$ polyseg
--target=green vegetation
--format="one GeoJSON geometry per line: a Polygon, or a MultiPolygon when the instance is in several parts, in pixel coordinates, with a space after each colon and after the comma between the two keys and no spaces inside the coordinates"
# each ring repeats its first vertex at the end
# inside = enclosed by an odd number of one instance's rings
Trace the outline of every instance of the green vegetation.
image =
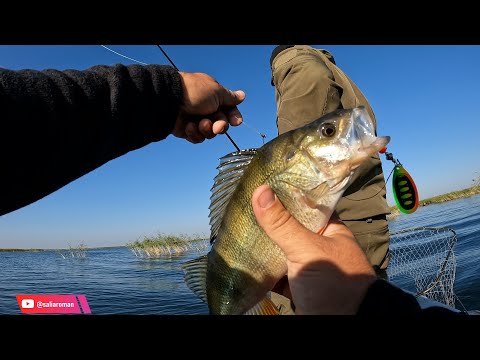
{"type": "Polygon", "coordinates": [[[70,244],[68,250],[64,250],[58,249],[56,251],[60,257],[61,256],[64,260],[68,257],[75,258],[85,258],[87,253],[88,248],[85,244],[81,243],[76,247],[72,247],[70,244]]]}
{"type": "Polygon", "coordinates": [[[126,246],[138,257],[145,257],[152,258],[179,255],[191,250],[199,252],[205,249],[209,246],[209,240],[198,235],[188,236],[184,234],[178,235],[171,235],[159,234],[154,237],[146,237],[141,241],[136,240],[135,242],[127,243],[126,246]]]}
{"type": "MultiPolygon", "coordinates": [[[[68,253],[69,250],[70,252],[70,248],[66,249],[62,248],[63,249],[54,249],[50,248],[44,249],[40,249],[32,248],[28,249],[14,248],[9,248],[1,249],[0,247],[0,252],[42,252],[51,251],[68,253]]],[[[116,246],[109,246],[89,247],[85,247],[84,249],[85,251],[95,249],[119,248],[121,248],[126,247],[123,245],[118,245],[116,246]]]]}
{"type": "Polygon", "coordinates": [[[0,249],[0,252],[38,252],[49,251],[49,249],[27,249],[11,248],[8,248],[4,249],[0,249]]]}
{"type": "Polygon", "coordinates": [[[480,186],[475,186],[462,190],[456,191],[442,195],[437,196],[432,198],[425,199],[420,201],[420,207],[424,204],[427,205],[446,202],[446,201],[457,200],[455,199],[470,197],[475,195],[480,194],[480,186]]]}
{"type": "MultiPolygon", "coordinates": [[[[434,197],[425,199],[419,201],[419,206],[424,206],[441,203],[462,198],[474,196],[480,194],[480,185],[476,185],[469,188],[457,191],[452,192],[434,197]]],[[[397,206],[393,206],[389,209],[391,214],[387,216],[387,219],[391,219],[399,215],[400,215],[400,211],[397,206]]]]}

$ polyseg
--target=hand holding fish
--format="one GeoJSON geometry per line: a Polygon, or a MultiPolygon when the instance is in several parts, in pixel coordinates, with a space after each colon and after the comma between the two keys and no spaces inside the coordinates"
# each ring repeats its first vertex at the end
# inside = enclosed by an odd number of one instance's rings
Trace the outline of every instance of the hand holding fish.
{"type": "Polygon", "coordinates": [[[210,139],[219,134],[225,133],[230,125],[236,126],[242,124],[242,117],[237,107],[245,98],[245,94],[242,90],[232,91],[224,87],[209,75],[202,73],[195,73],[179,72],[182,78],[183,94],[183,103],[180,108],[179,114],[174,128],[172,134],[177,137],[186,139],[190,142],[195,143],[201,143],[206,139],[210,139]]]}
{"type": "Polygon", "coordinates": [[[186,285],[208,305],[210,314],[272,314],[279,313],[274,302],[269,299],[268,293],[288,271],[287,256],[295,255],[289,262],[298,265],[293,275],[298,275],[301,266],[307,264],[312,271],[302,275],[297,286],[305,286],[302,281],[320,281],[320,292],[328,288],[329,294],[320,293],[320,304],[318,308],[305,303],[302,297],[315,295],[310,288],[308,293],[294,296],[300,313],[316,312],[325,313],[352,313],[355,309],[354,299],[364,289],[362,280],[357,284],[348,276],[365,275],[370,282],[373,269],[350,233],[343,232],[328,245],[315,247],[315,242],[326,237],[315,234],[325,228],[338,202],[356,170],[364,161],[386,145],[390,137],[375,135],[373,123],[364,107],[352,109],[341,109],[326,115],[302,127],[283,134],[265,144],[260,149],[248,149],[228,154],[220,159],[219,172],[214,179],[210,206],[211,248],[207,255],[186,262],[183,266],[186,285]],[[252,207],[253,191],[263,184],[269,185],[289,212],[268,211],[264,216],[262,225],[270,224],[267,232],[259,225],[252,207]],[[287,226],[288,234],[306,238],[299,242],[301,251],[313,248],[316,252],[307,251],[303,257],[287,249],[287,254],[269,237],[278,235],[283,226],[287,226]],[[337,283],[342,280],[346,283],[344,290],[337,283]],[[292,228],[291,216],[298,220],[292,228]],[[348,300],[343,299],[344,294],[353,298],[348,300]],[[311,274],[316,276],[309,280],[311,274]],[[330,301],[327,305],[321,302],[330,301]]]}
{"type": "Polygon", "coordinates": [[[367,258],[356,241],[351,231],[340,220],[332,218],[329,222],[322,235],[313,232],[302,225],[288,212],[268,185],[262,185],[255,190],[252,197],[252,206],[258,223],[266,233],[285,253],[287,260],[289,285],[296,314],[348,315],[356,313],[369,287],[376,279],[375,273],[367,258]]]}

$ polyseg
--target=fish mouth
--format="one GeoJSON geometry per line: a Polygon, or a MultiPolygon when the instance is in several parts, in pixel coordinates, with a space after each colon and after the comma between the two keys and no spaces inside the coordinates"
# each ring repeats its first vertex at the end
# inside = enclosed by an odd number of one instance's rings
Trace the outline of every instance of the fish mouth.
{"type": "Polygon", "coordinates": [[[352,110],[351,121],[352,119],[352,125],[349,134],[346,136],[349,142],[355,150],[354,155],[351,160],[351,165],[352,169],[357,167],[367,158],[375,154],[390,142],[390,136],[376,136],[373,122],[364,106],[361,106],[352,110]]]}
{"type": "Polygon", "coordinates": [[[390,140],[390,136],[379,136],[372,142],[368,144],[361,144],[361,145],[356,153],[356,155],[352,157],[351,162],[351,168],[354,169],[358,167],[362,163],[369,157],[372,156],[388,144],[390,140]]]}

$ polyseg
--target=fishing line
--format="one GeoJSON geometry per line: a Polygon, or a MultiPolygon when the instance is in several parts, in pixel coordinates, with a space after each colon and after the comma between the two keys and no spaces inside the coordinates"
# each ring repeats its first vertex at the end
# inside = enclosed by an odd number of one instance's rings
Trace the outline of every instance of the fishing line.
{"type": "MultiPolygon", "coordinates": [[[[179,70],[167,54],[162,48],[160,45],[156,45],[162,52],[172,65],[178,72],[179,70]]],[[[234,141],[230,136],[226,130],[225,133],[225,134],[227,137],[231,142],[237,150],[237,151],[241,151],[240,149],[234,141]]]]}
{"type": "Polygon", "coordinates": [[[148,64],[137,60],[130,57],[124,55],[111,49],[104,45],[100,45],[100,46],[117,55],[125,58],[135,62],[139,63],[143,65],[148,65],[148,64]]]}
{"type": "Polygon", "coordinates": [[[395,168],[393,168],[385,181],[385,185],[376,193],[373,195],[372,196],[360,199],[353,199],[346,197],[345,198],[352,201],[361,201],[365,200],[370,199],[378,195],[382,190],[386,188],[386,184],[388,181],[393,172],[394,172],[395,168]]]}
{"type": "Polygon", "coordinates": [[[264,145],[265,143],[265,141],[266,135],[260,132],[256,129],[253,127],[249,125],[243,121],[244,126],[245,125],[255,132],[261,137],[262,137],[262,141],[264,145]]]}
{"type": "MultiPolygon", "coordinates": [[[[117,55],[127,59],[143,65],[150,65],[146,63],[125,55],[119,52],[115,51],[104,45],[100,45],[100,46],[113,53],[117,55]]],[[[171,64],[178,72],[179,70],[177,66],[176,66],[168,55],[160,45],[156,45],[171,64]]],[[[254,131],[260,136],[262,137],[262,141],[265,145],[265,141],[266,135],[260,132],[253,127],[249,125],[244,121],[242,121],[242,123],[254,131]]],[[[237,150],[237,151],[241,151],[234,141],[226,131],[225,134],[237,150]]]]}
{"type": "MultiPolygon", "coordinates": [[[[242,123],[254,131],[260,136],[262,137],[262,141],[264,145],[265,143],[265,141],[266,135],[260,132],[253,127],[249,125],[244,121],[242,123]]],[[[156,45],[162,52],[176,70],[179,71],[175,64],[173,62],[167,54],[160,45],[156,45]]],[[[236,148],[238,152],[240,149],[235,143],[228,133],[226,131],[225,134],[236,148]]]]}

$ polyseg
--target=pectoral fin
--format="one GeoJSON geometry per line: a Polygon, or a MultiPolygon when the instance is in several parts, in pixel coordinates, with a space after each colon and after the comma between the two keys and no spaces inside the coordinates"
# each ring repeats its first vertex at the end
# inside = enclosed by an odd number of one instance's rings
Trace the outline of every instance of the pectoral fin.
{"type": "Polygon", "coordinates": [[[279,315],[279,310],[273,302],[267,297],[266,296],[263,300],[258,303],[244,314],[245,315],[279,315]]]}
{"type": "Polygon", "coordinates": [[[208,261],[207,255],[205,255],[196,259],[185,262],[182,266],[184,273],[184,278],[185,282],[190,289],[202,300],[207,303],[206,281],[206,277],[208,261]]]}

